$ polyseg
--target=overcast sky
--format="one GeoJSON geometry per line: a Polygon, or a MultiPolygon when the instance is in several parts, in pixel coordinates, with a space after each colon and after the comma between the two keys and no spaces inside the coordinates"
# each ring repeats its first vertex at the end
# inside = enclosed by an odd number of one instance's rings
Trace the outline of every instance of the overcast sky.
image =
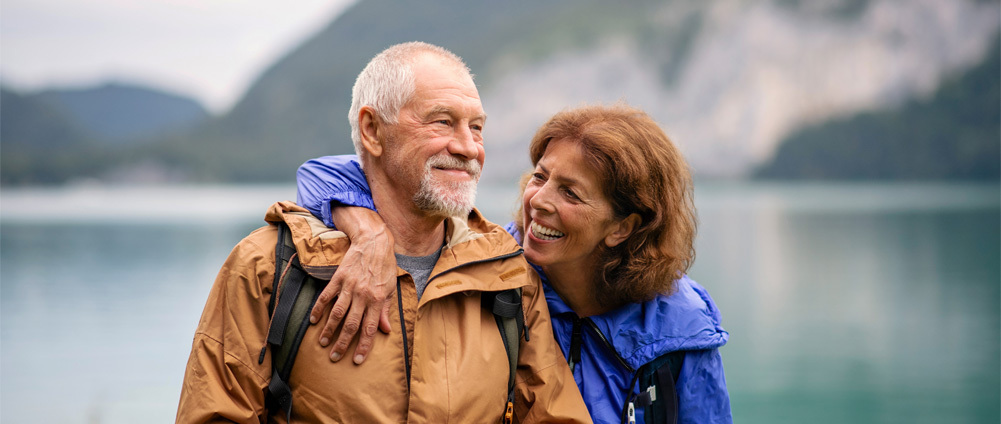
{"type": "Polygon", "coordinates": [[[31,90],[51,86],[85,86],[113,80],[143,84],[195,97],[213,112],[223,112],[239,98],[260,72],[293,47],[322,28],[354,0],[297,0],[291,3],[272,0],[1,0],[0,5],[0,76],[4,84],[20,90],[31,90]]]}

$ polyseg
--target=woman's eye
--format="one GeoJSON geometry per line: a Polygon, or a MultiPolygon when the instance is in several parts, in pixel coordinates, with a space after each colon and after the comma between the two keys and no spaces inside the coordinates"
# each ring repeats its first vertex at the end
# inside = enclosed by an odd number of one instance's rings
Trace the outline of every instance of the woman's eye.
{"type": "Polygon", "coordinates": [[[566,196],[571,199],[574,200],[580,200],[579,196],[576,195],[572,190],[568,188],[564,188],[563,190],[566,196]]]}
{"type": "Polygon", "coordinates": [[[532,174],[532,179],[539,181],[544,181],[544,176],[540,173],[537,172],[532,174]]]}

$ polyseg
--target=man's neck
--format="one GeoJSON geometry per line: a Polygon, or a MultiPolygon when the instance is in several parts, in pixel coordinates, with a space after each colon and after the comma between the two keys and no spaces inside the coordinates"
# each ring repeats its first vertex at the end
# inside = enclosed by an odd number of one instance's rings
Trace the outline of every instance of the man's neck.
{"type": "Polygon", "coordinates": [[[394,236],[395,244],[394,248],[396,253],[409,256],[427,256],[441,248],[445,235],[445,220],[439,216],[431,216],[415,207],[410,199],[403,201],[396,200],[392,194],[394,188],[387,184],[381,184],[370,179],[369,183],[372,188],[373,201],[379,213],[394,236]]]}

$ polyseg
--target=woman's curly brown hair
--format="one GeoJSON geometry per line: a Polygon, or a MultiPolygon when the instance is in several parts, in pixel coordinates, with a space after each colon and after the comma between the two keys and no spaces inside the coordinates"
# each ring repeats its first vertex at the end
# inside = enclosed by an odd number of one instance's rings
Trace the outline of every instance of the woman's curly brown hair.
{"type": "Polygon", "coordinates": [[[599,178],[605,197],[609,200],[616,218],[622,219],[636,212],[642,220],[626,241],[613,248],[602,246],[601,279],[596,279],[593,295],[600,305],[612,307],[627,303],[650,300],[659,294],[671,294],[675,288],[675,281],[685,273],[694,261],[694,243],[696,224],[692,182],[688,166],[682,154],[657,124],[643,111],[621,104],[609,106],[587,106],[565,110],[556,114],[537,131],[530,144],[530,156],[534,166],[539,162],[551,140],[565,140],[577,142],[588,164],[599,178]]]}

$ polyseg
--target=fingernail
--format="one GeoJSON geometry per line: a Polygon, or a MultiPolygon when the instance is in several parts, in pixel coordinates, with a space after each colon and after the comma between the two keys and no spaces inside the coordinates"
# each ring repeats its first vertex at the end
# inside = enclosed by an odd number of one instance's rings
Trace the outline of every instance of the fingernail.
{"type": "Polygon", "coordinates": [[[354,357],[354,363],[359,365],[363,362],[365,358],[364,356],[359,354],[354,357]]]}
{"type": "Polygon", "coordinates": [[[316,316],[312,315],[311,315],[309,319],[311,324],[316,324],[318,320],[316,316]]]}
{"type": "Polygon", "coordinates": [[[326,346],[329,344],[329,338],[324,337],[320,339],[320,344],[325,347],[326,346]]]}
{"type": "Polygon", "coordinates": [[[331,361],[336,362],[340,360],[342,355],[338,353],[335,352],[330,355],[330,357],[331,361]]]}

